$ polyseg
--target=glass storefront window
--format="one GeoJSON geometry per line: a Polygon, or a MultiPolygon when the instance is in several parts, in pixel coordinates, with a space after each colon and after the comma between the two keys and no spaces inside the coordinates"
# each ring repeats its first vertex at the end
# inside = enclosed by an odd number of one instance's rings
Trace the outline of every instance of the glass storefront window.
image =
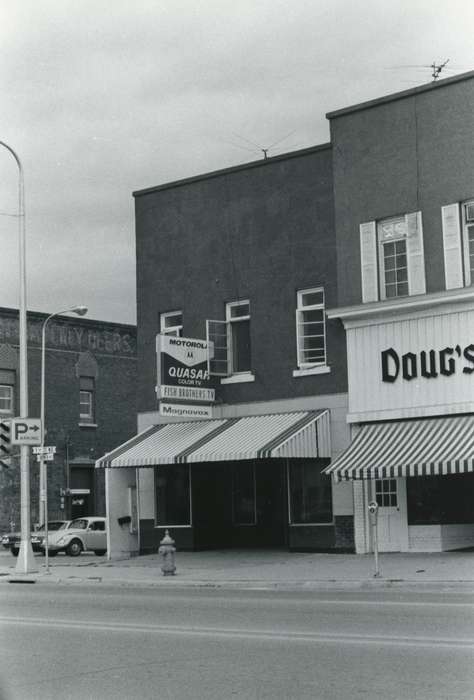
{"type": "Polygon", "coordinates": [[[155,469],[156,520],[156,526],[183,526],[191,524],[190,477],[190,469],[188,464],[173,464],[160,466],[155,469]]]}
{"type": "Polygon", "coordinates": [[[255,466],[253,462],[247,463],[243,462],[233,466],[232,479],[233,517],[233,523],[236,525],[254,525],[256,521],[255,484],[255,466]]]}
{"type": "Polygon", "coordinates": [[[406,480],[407,488],[408,525],[447,524],[453,524],[474,523],[474,473],[465,474],[419,477],[411,477],[406,480]]]}
{"type": "Polygon", "coordinates": [[[320,459],[292,459],[289,465],[290,518],[290,523],[295,524],[310,524],[331,523],[333,518],[332,507],[332,498],[331,479],[320,472],[328,465],[329,461],[320,459]]]}

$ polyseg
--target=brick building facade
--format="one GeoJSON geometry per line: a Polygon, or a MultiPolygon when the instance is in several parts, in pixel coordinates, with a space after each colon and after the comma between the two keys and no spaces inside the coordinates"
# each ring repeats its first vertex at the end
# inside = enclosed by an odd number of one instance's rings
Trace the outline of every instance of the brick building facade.
{"type": "MultiPolygon", "coordinates": [[[[168,526],[180,548],[278,546],[294,549],[367,552],[373,547],[368,502],[378,503],[379,543],[384,551],[441,550],[474,544],[474,401],[474,291],[474,193],[473,158],[474,72],[330,113],[331,143],[136,192],[137,289],[139,378],[137,438],[97,462],[105,468],[109,507],[109,556],[155,549],[168,526]],[[163,399],[181,394],[161,388],[166,371],[159,336],[173,335],[207,344],[212,387],[208,419],[173,418],[163,399]],[[116,527],[117,518],[128,513],[132,526],[116,527]]],[[[190,378],[192,359],[181,361],[180,376],[190,378]]],[[[193,381],[185,378],[182,396],[193,381]]]]}
{"type": "MultiPolygon", "coordinates": [[[[134,433],[136,428],[136,330],[135,326],[62,316],[49,320],[46,330],[45,401],[46,444],[57,446],[54,461],[48,463],[48,502],[50,519],[70,518],[85,515],[105,515],[105,494],[103,473],[94,470],[95,459],[134,433]]],[[[18,311],[1,307],[0,312],[0,416],[3,421],[19,415],[19,330],[18,311]]],[[[20,477],[18,449],[13,447],[11,459],[0,470],[0,532],[20,525],[20,477]]],[[[41,345],[42,326],[48,314],[29,312],[27,321],[29,412],[30,417],[40,417],[41,345]]],[[[39,466],[33,454],[30,458],[31,506],[32,526],[39,521],[39,466]]]]}

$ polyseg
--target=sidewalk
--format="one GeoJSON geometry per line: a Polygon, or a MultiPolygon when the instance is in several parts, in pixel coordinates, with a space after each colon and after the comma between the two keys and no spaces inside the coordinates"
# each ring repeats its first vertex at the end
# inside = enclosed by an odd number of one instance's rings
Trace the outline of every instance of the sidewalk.
{"type": "Polygon", "coordinates": [[[145,555],[131,559],[109,562],[104,558],[85,553],[76,559],[61,555],[50,560],[50,573],[46,573],[44,556],[35,556],[35,563],[39,572],[23,576],[15,573],[16,559],[8,552],[2,552],[0,558],[0,583],[21,580],[64,584],[81,583],[98,583],[129,586],[206,586],[248,588],[264,588],[333,589],[379,587],[453,588],[474,593],[474,551],[415,554],[383,554],[379,556],[380,577],[374,578],[374,555],[299,553],[263,550],[223,550],[204,552],[176,552],[176,576],[162,576],[159,554],[145,555]]]}

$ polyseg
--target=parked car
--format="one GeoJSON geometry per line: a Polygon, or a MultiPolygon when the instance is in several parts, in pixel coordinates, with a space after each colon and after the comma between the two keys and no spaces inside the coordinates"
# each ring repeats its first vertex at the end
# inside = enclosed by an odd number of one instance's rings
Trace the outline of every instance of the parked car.
{"type": "MultiPolygon", "coordinates": [[[[3,535],[2,540],[2,544],[7,548],[9,548],[14,556],[18,556],[21,538],[21,532],[11,532],[3,535]]],[[[34,552],[38,552],[42,551],[42,548],[44,536],[44,525],[41,525],[30,535],[32,548],[34,552]]],[[[71,521],[59,520],[54,520],[52,521],[48,521],[48,531],[57,531],[71,521]]]]}
{"type": "MultiPolygon", "coordinates": [[[[52,533],[48,536],[48,555],[53,556],[62,551],[71,556],[76,556],[80,555],[82,551],[93,551],[96,555],[100,556],[105,554],[107,550],[106,531],[106,521],[105,517],[88,516],[86,517],[78,518],[70,522],[67,527],[52,533]]],[[[44,540],[42,546],[44,552],[44,540]]]]}

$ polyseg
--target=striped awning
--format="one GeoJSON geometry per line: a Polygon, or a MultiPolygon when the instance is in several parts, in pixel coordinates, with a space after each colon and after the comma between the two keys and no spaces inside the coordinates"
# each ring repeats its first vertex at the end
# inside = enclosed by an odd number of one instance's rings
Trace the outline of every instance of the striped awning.
{"type": "Polygon", "coordinates": [[[330,457],[329,414],[328,410],[314,411],[285,413],[226,419],[203,420],[155,425],[139,434],[103,457],[96,462],[96,467],[114,468],[119,467],[150,467],[163,464],[271,458],[300,457],[330,457]]]}
{"type": "Polygon", "coordinates": [[[474,414],[461,416],[410,420],[367,424],[362,426],[349,448],[323,471],[337,481],[356,479],[385,478],[457,474],[474,471],[474,414]]]}

